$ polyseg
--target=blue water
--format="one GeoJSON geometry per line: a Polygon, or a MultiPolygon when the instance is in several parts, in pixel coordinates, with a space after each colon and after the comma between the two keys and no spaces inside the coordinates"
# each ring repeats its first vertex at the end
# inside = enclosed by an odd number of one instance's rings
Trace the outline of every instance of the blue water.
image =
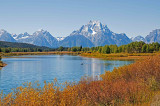
{"type": "Polygon", "coordinates": [[[51,82],[52,82],[54,78],[57,78],[58,82],[62,83],[63,82],[68,81],[70,82],[75,81],[79,81],[80,80],[82,76],[89,76],[93,78],[105,72],[105,70],[113,70],[114,67],[117,67],[133,63],[133,61],[117,61],[119,60],[113,61],[103,60],[92,58],[87,58],[78,56],[64,55],[34,55],[30,56],[21,56],[15,57],[15,56],[7,58],[3,58],[2,61],[3,61],[8,64],[8,65],[0,70],[0,92],[2,89],[4,93],[8,93],[11,92],[11,89],[20,86],[25,82],[32,82],[39,81],[40,84],[43,85],[44,81],[51,82]]]}

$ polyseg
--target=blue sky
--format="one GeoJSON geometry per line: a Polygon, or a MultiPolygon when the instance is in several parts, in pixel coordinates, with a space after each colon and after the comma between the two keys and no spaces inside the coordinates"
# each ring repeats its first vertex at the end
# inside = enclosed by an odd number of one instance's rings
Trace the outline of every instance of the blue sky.
{"type": "Polygon", "coordinates": [[[27,32],[31,34],[37,30],[41,28],[47,30],[54,36],[66,36],[70,34],[74,30],[79,29],[82,25],[86,24],[91,20],[98,20],[107,25],[109,29],[116,33],[126,33],[128,37],[133,37],[139,35],[146,36],[150,32],[155,29],[160,29],[160,0],[0,0],[0,29],[4,29],[11,33],[15,33],[17,34],[27,32]]]}

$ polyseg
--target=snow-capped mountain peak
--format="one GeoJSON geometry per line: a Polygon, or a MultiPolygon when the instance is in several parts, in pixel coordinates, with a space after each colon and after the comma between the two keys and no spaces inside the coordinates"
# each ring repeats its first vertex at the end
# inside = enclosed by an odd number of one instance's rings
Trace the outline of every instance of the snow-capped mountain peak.
{"type": "Polygon", "coordinates": [[[43,33],[48,31],[46,30],[45,30],[41,28],[42,29],[37,30],[37,32],[42,32],[43,33]]]}
{"type": "Polygon", "coordinates": [[[145,38],[145,40],[147,43],[151,43],[156,42],[160,43],[160,29],[156,29],[154,30],[148,34],[145,38]]]}
{"type": "Polygon", "coordinates": [[[23,33],[18,34],[18,35],[13,33],[13,34],[10,35],[16,40],[25,39],[29,37],[30,36],[32,36],[26,32],[25,32],[23,33]]]}
{"type": "Polygon", "coordinates": [[[25,35],[30,35],[26,32],[22,33],[25,35]]]}
{"type": "Polygon", "coordinates": [[[95,46],[102,46],[108,44],[115,44],[120,45],[129,43],[132,41],[125,35],[127,34],[122,34],[124,33],[120,34],[114,33],[111,31],[110,30],[107,26],[108,25],[103,24],[99,21],[89,21],[88,24],[82,26],[79,30],[75,31],[72,32],[71,35],[82,35],[89,39],[90,41],[94,43],[95,46]],[[119,39],[122,39],[120,42],[119,39]]]}
{"type": "Polygon", "coordinates": [[[37,30],[37,31],[32,34],[34,35],[43,35],[50,32],[47,32],[49,31],[42,29],[41,29],[37,30]]]}
{"type": "Polygon", "coordinates": [[[96,30],[97,31],[101,31],[106,32],[104,31],[109,30],[107,26],[108,25],[103,24],[99,21],[91,21],[86,25],[90,27],[91,27],[91,28],[96,30]]]}
{"type": "Polygon", "coordinates": [[[90,20],[88,24],[98,26],[100,26],[101,22],[99,21],[94,21],[90,20]]]}
{"type": "Polygon", "coordinates": [[[103,34],[104,33],[108,33],[112,32],[108,29],[107,25],[103,25],[100,21],[89,21],[89,23],[85,25],[82,26],[79,30],[72,32],[71,36],[72,35],[76,35],[74,34],[83,35],[86,37],[94,36],[103,34]]]}
{"type": "Polygon", "coordinates": [[[145,42],[145,38],[140,35],[138,36],[136,36],[135,38],[131,38],[133,39],[131,40],[135,42],[136,41],[140,42],[138,41],[142,41],[145,42]]]}
{"type": "Polygon", "coordinates": [[[5,33],[7,33],[7,31],[3,29],[0,29],[0,36],[5,33]]]}
{"type": "Polygon", "coordinates": [[[2,29],[0,31],[0,41],[5,41],[12,42],[16,42],[16,40],[12,37],[13,36],[6,31],[7,30],[2,29]]]}

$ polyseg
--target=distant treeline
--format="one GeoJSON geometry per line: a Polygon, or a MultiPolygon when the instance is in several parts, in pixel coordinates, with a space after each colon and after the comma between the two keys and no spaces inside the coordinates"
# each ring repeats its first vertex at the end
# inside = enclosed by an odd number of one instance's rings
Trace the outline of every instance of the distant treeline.
{"type": "Polygon", "coordinates": [[[0,48],[0,52],[8,53],[13,52],[37,52],[48,51],[48,49],[36,48],[13,48],[10,47],[6,48],[0,48]]]}
{"type": "Polygon", "coordinates": [[[51,50],[49,49],[51,48],[38,46],[30,44],[24,43],[10,42],[0,41],[0,52],[6,52],[4,53],[15,52],[35,52],[48,51],[51,50]]]}
{"type": "Polygon", "coordinates": [[[67,48],[62,47],[56,48],[36,48],[38,47],[34,48],[17,48],[7,47],[3,48],[5,47],[1,48],[0,46],[0,52],[8,53],[13,52],[43,52],[56,51],[66,51],[69,49],[67,48]]]}
{"type": "Polygon", "coordinates": [[[37,48],[46,49],[50,49],[48,47],[42,46],[38,46],[31,44],[26,43],[12,42],[0,41],[0,47],[3,48],[11,47],[12,48],[37,48]]]}
{"type": "Polygon", "coordinates": [[[79,51],[88,52],[94,53],[97,52],[106,54],[113,53],[151,53],[155,52],[160,51],[160,44],[156,42],[156,43],[147,44],[141,41],[139,42],[133,42],[129,44],[120,46],[119,47],[116,45],[109,45],[94,47],[88,48],[76,47],[68,48],[68,51],[72,51],[75,52],[79,51]]]}
{"type": "Polygon", "coordinates": [[[100,53],[108,54],[113,53],[151,53],[160,51],[160,44],[156,42],[156,43],[147,44],[141,41],[139,42],[133,42],[129,44],[120,46],[119,47],[116,45],[109,45],[94,47],[88,48],[90,47],[85,47],[83,48],[82,46],[78,47],[70,47],[72,48],[64,47],[60,46],[59,48],[54,48],[42,47],[29,44],[22,43],[18,43],[4,42],[0,41],[0,52],[8,53],[11,52],[40,52],[57,51],[65,51],[80,52],[97,53],[97,52],[100,53]]]}

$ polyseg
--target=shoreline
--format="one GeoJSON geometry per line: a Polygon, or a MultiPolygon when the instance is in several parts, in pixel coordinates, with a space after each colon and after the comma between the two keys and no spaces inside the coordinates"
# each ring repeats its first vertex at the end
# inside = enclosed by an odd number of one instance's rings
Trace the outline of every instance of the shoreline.
{"type": "Polygon", "coordinates": [[[14,52],[6,53],[2,53],[2,57],[7,56],[15,56],[28,55],[52,55],[53,54],[60,55],[63,54],[61,55],[66,54],[71,54],[76,55],[79,53],[77,52],[66,52],[62,51],[64,52],[56,51],[54,52],[14,52]]]}
{"type": "MultiPolygon", "coordinates": [[[[138,60],[142,60],[150,56],[155,56],[159,55],[160,57],[160,53],[131,53],[133,54],[129,53],[131,54],[127,53],[118,53],[106,54],[96,53],[92,53],[76,52],[60,51],[56,51],[52,52],[16,52],[6,53],[2,53],[2,58],[9,58],[6,56],[12,56],[10,57],[15,56],[30,55],[75,55],[83,57],[92,58],[96,58],[106,60],[132,60],[136,61],[138,60]]],[[[2,60],[0,63],[0,68],[2,68],[6,66],[7,65],[5,62],[4,64],[2,60]]]]}
{"type": "Polygon", "coordinates": [[[150,56],[155,56],[160,55],[160,53],[135,53],[131,54],[127,53],[119,53],[107,54],[93,53],[83,53],[79,55],[83,57],[93,58],[97,58],[107,60],[139,60],[144,59],[150,56]]]}
{"type": "Polygon", "coordinates": [[[76,52],[60,51],[56,51],[52,52],[16,52],[6,53],[2,53],[2,58],[6,57],[7,56],[15,56],[30,55],[66,55],[64,54],[69,55],[78,55],[84,57],[92,58],[96,58],[108,60],[117,60],[121,59],[119,60],[124,59],[133,59],[131,60],[135,59],[138,60],[136,59],[141,59],[145,58],[149,56],[153,56],[160,55],[160,53],[114,53],[108,54],[96,53],[92,53],[76,52]]]}
{"type": "Polygon", "coordinates": [[[0,69],[6,66],[8,64],[4,63],[2,62],[4,61],[0,61],[0,69]]]}

